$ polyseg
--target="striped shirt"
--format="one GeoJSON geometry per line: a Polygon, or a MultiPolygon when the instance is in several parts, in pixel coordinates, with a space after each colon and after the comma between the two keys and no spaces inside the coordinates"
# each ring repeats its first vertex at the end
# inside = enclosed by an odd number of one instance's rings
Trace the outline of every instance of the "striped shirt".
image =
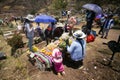
{"type": "Polygon", "coordinates": [[[113,27],[114,23],[113,19],[106,19],[105,23],[104,24],[104,28],[109,29],[112,27],[113,27]]]}

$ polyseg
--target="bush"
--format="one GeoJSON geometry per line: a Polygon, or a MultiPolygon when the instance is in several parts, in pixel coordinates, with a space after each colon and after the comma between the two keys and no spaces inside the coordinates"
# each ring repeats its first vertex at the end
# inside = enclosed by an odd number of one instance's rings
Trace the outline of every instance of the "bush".
{"type": "Polygon", "coordinates": [[[17,49],[20,48],[24,47],[24,44],[22,40],[22,36],[19,34],[14,34],[12,38],[7,40],[9,46],[10,45],[12,47],[11,50],[11,55],[13,56],[17,55],[15,54],[17,49]]]}
{"type": "Polygon", "coordinates": [[[8,46],[9,44],[12,48],[16,49],[21,48],[24,46],[22,39],[22,36],[19,34],[14,34],[12,38],[8,40],[8,46]]]}

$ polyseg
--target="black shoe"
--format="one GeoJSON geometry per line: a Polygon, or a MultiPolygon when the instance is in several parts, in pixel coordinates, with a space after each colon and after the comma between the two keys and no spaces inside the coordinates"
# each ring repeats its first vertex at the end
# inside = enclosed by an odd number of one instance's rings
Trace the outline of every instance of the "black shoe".
{"type": "Polygon", "coordinates": [[[107,37],[103,37],[106,39],[107,39],[107,37]]]}
{"type": "Polygon", "coordinates": [[[103,38],[103,36],[100,37],[103,38]]]}
{"type": "Polygon", "coordinates": [[[98,33],[99,35],[101,34],[99,33],[98,33]]]}

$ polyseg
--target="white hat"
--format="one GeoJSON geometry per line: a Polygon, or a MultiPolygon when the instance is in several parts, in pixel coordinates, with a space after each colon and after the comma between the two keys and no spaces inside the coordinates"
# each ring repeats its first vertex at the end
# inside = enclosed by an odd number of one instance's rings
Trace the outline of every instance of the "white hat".
{"type": "Polygon", "coordinates": [[[60,49],[55,48],[57,49],[54,49],[52,54],[53,58],[53,62],[57,63],[61,63],[63,61],[62,57],[62,53],[58,50],[60,49]]]}
{"type": "Polygon", "coordinates": [[[74,32],[73,35],[75,38],[82,39],[86,37],[85,33],[80,30],[78,30],[74,32]]]}
{"type": "Polygon", "coordinates": [[[34,21],[34,16],[30,14],[28,14],[25,18],[31,21],[34,21]]]}

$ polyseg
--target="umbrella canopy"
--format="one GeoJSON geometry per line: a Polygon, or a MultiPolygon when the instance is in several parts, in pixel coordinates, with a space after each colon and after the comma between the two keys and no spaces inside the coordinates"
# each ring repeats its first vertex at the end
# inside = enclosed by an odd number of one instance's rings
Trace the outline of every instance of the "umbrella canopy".
{"type": "Polygon", "coordinates": [[[47,23],[52,22],[56,22],[56,19],[51,16],[47,15],[43,14],[45,15],[40,15],[36,16],[34,21],[36,22],[47,23]]]}
{"type": "Polygon", "coordinates": [[[95,17],[98,19],[100,19],[102,16],[102,14],[99,14],[95,17]]]}
{"type": "Polygon", "coordinates": [[[86,9],[94,11],[96,14],[101,14],[102,12],[102,8],[99,6],[95,4],[91,4],[89,3],[82,6],[82,7],[86,9]]]}

